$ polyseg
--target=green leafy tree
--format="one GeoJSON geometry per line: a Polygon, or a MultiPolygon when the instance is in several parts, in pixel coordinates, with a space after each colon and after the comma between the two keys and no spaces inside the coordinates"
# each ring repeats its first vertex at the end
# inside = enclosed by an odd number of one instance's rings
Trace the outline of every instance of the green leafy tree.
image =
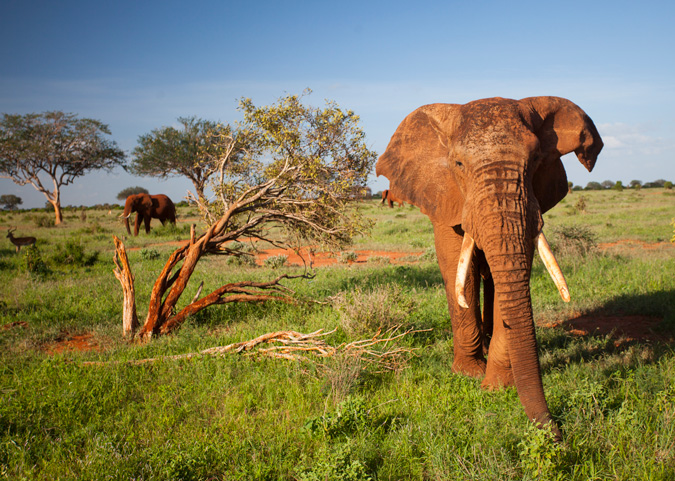
{"type": "MultiPolygon", "coordinates": [[[[364,185],[376,159],[376,153],[367,148],[364,134],[359,125],[359,118],[354,112],[342,110],[333,102],[328,102],[323,109],[303,105],[301,97],[293,95],[281,98],[274,106],[256,107],[250,99],[242,99],[239,106],[245,118],[229,136],[214,135],[216,143],[215,171],[210,181],[216,200],[195,199],[209,227],[200,237],[192,229],[190,242],[171,255],[152,290],[146,321],[138,334],[143,339],[173,331],[189,316],[211,305],[232,302],[290,300],[288,289],[279,283],[287,274],[267,282],[238,282],[225,285],[177,310],[176,306],[200,258],[206,253],[213,252],[229,255],[247,255],[235,247],[235,241],[253,238],[270,242],[276,246],[296,249],[308,245],[323,245],[338,251],[350,244],[354,236],[368,231],[371,224],[354,206],[351,200],[354,187],[364,185]]],[[[124,290],[124,331],[133,334],[138,324],[135,308],[133,278],[122,242],[117,239],[116,274],[124,290]]]]}
{"type": "Polygon", "coordinates": [[[9,210],[13,210],[23,203],[22,199],[16,195],[10,194],[0,195],[0,205],[3,205],[5,209],[9,210]]]}
{"type": "Polygon", "coordinates": [[[79,119],[75,114],[67,114],[59,111],[36,114],[4,114],[0,122],[0,177],[12,179],[16,184],[23,185],[30,184],[45,196],[55,211],[55,224],[62,223],[61,200],[61,188],[72,183],[75,179],[92,171],[101,169],[110,170],[115,167],[124,164],[125,154],[114,142],[104,137],[111,134],[108,126],[97,120],[86,118],[79,119]],[[43,184],[43,179],[48,179],[52,185],[43,184]]]}
{"type": "Polygon", "coordinates": [[[118,193],[116,198],[121,201],[125,201],[128,196],[137,194],[141,193],[148,194],[148,190],[144,188],[139,186],[129,187],[124,189],[118,193]]]}
{"type": "Polygon", "coordinates": [[[622,183],[622,181],[618,181],[612,186],[612,190],[613,189],[620,192],[623,191],[624,187],[622,183]]]}
{"type": "Polygon", "coordinates": [[[668,190],[671,190],[673,187],[673,183],[670,181],[666,181],[663,187],[668,190]]]}
{"type": "Polygon", "coordinates": [[[637,189],[635,190],[640,190],[642,186],[642,181],[638,180],[631,180],[630,184],[630,188],[637,189]]]}
{"type": "Polygon", "coordinates": [[[588,182],[586,188],[585,186],[585,190],[601,190],[604,188],[603,187],[600,183],[592,181],[590,182],[588,182]]]}
{"type": "Polygon", "coordinates": [[[218,159],[230,152],[235,152],[237,156],[243,150],[243,146],[237,146],[230,126],[192,117],[177,118],[182,128],[162,127],[139,137],[138,144],[134,150],[130,169],[134,174],[164,178],[175,176],[185,176],[193,183],[198,199],[205,199],[204,191],[209,178],[216,171],[218,159]]]}

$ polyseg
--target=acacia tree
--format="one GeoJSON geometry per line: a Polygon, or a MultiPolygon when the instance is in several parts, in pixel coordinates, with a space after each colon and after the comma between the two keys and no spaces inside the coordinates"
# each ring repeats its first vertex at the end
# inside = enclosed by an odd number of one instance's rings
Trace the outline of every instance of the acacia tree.
{"type": "Polygon", "coordinates": [[[222,139],[232,138],[232,130],[230,126],[192,117],[182,117],[177,119],[183,128],[165,127],[151,131],[151,133],[139,136],[137,145],[134,150],[130,170],[137,175],[143,175],[164,178],[172,176],[184,176],[192,181],[199,199],[204,199],[204,189],[209,178],[215,171],[214,158],[222,154],[218,151],[223,147],[222,139]]]}
{"type": "Polygon", "coordinates": [[[15,195],[11,194],[4,195],[0,195],[0,205],[3,205],[5,209],[9,210],[13,210],[17,208],[17,206],[21,205],[23,202],[21,198],[15,195]]]}
{"type": "Polygon", "coordinates": [[[128,196],[142,193],[149,194],[148,190],[144,188],[139,186],[133,187],[128,187],[120,191],[117,195],[117,200],[125,201],[128,196]]]}
{"type": "Polygon", "coordinates": [[[59,111],[36,114],[4,114],[0,123],[0,177],[11,179],[19,185],[31,184],[45,196],[55,210],[55,224],[62,223],[61,202],[61,188],[72,183],[76,178],[92,171],[100,169],[110,170],[116,166],[124,164],[125,155],[115,142],[104,137],[111,134],[108,126],[97,120],[86,118],[78,119],[75,114],[67,114],[59,111]],[[51,186],[44,185],[41,176],[46,177],[53,182],[51,186]]]}
{"type": "MultiPolygon", "coordinates": [[[[241,100],[239,105],[245,119],[238,127],[235,138],[218,136],[221,155],[214,159],[216,170],[211,186],[216,196],[212,202],[196,200],[206,219],[210,219],[206,232],[197,237],[194,224],[189,242],[172,253],[153,287],[145,323],[137,333],[141,339],[171,332],[182,324],[187,317],[209,306],[231,302],[262,302],[271,300],[292,301],[291,291],[280,283],[287,275],[265,282],[239,282],[225,285],[200,298],[200,293],[181,309],[177,305],[201,257],[207,253],[219,253],[229,255],[246,255],[235,248],[233,242],[244,238],[264,240],[278,246],[298,249],[304,245],[322,245],[329,248],[341,248],[350,243],[354,235],[368,231],[370,224],[349,201],[354,186],[363,185],[376,159],[376,154],[367,148],[364,134],[359,125],[359,118],[351,111],[344,111],[331,101],[323,108],[304,107],[299,96],[288,96],[269,107],[256,107],[249,98],[241,100]]],[[[124,289],[124,332],[133,336],[139,326],[136,311],[133,277],[123,243],[116,237],[115,272],[124,289]]]]}

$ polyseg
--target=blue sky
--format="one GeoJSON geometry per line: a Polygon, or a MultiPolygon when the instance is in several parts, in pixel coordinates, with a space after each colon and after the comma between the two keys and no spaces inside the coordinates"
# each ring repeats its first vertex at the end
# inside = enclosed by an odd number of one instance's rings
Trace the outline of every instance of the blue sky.
{"type": "MultiPolygon", "coordinates": [[[[590,175],[571,155],[564,158],[569,180],[577,184],[608,180],[675,180],[675,3],[668,1],[575,1],[558,2],[480,1],[363,1],[321,2],[297,1],[68,1],[1,0],[0,5],[0,113],[23,113],[61,110],[100,120],[110,126],[113,139],[128,153],[135,147],[138,136],[163,126],[175,125],[177,117],[193,116],[230,123],[240,119],[236,101],[247,96],[257,105],[266,105],[286,94],[300,94],[306,86],[314,90],[307,103],[321,106],[327,98],[360,115],[369,146],[381,155],[399,122],[416,107],[433,102],[461,103],[492,96],[519,98],[538,95],[558,95],[576,102],[593,118],[606,144],[595,169],[590,175]]],[[[62,205],[89,205],[114,201],[122,188],[138,185],[180,201],[193,185],[186,179],[159,180],[131,176],[121,171],[87,175],[62,190],[62,205]]],[[[0,193],[20,195],[26,207],[44,206],[45,198],[33,188],[0,179],[0,193]]],[[[375,191],[388,187],[388,180],[372,177],[370,184],[375,191]]]]}

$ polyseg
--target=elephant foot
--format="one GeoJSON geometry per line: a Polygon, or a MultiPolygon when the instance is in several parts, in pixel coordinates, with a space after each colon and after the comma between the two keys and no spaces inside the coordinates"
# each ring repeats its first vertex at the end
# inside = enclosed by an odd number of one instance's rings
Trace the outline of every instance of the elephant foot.
{"type": "Polygon", "coordinates": [[[515,385],[512,372],[510,368],[506,368],[502,369],[487,369],[486,375],[481,384],[482,388],[489,391],[493,391],[515,385]]]}
{"type": "Polygon", "coordinates": [[[466,375],[471,377],[480,378],[485,375],[487,365],[485,359],[464,358],[466,359],[455,359],[452,366],[453,372],[466,375]]]}

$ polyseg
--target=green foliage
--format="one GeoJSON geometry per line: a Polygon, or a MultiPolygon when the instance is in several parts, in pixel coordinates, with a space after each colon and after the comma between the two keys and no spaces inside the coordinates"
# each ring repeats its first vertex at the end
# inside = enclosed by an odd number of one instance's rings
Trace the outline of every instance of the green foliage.
{"type": "Polygon", "coordinates": [[[421,258],[427,261],[437,262],[437,258],[435,248],[435,246],[431,246],[426,249],[421,258]]]}
{"type": "Polygon", "coordinates": [[[597,236],[586,226],[581,225],[577,226],[561,226],[553,228],[553,235],[551,241],[551,246],[554,252],[560,253],[565,256],[585,256],[594,250],[597,246],[597,236]]]}
{"type": "Polygon", "coordinates": [[[368,474],[366,467],[359,460],[355,458],[353,451],[349,444],[340,444],[333,448],[327,446],[322,448],[315,459],[308,460],[305,456],[303,460],[312,467],[307,470],[300,473],[296,479],[303,481],[323,481],[327,480],[336,481],[368,481],[372,479],[368,474]]]}
{"type": "Polygon", "coordinates": [[[86,266],[90,266],[97,262],[99,254],[98,250],[88,255],[85,251],[85,247],[79,239],[71,239],[66,240],[64,244],[60,244],[56,246],[56,250],[51,257],[51,261],[57,264],[64,265],[70,265],[83,267],[86,266]]]}
{"type": "Polygon", "coordinates": [[[17,207],[23,203],[21,198],[15,195],[11,194],[0,195],[0,203],[5,209],[9,210],[13,210],[17,207]]]}
{"type": "Polygon", "coordinates": [[[567,478],[566,473],[560,471],[560,465],[563,460],[562,454],[563,448],[561,444],[555,442],[553,435],[548,427],[539,427],[532,425],[528,425],[526,429],[526,435],[518,444],[519,454],[524,471],[531,475],[533,479],[558,480],[563,480],[567,478]]]}
{"type": "Polygon", "coordinates": [[[588,182],[585,188],[585,190],[601,190],[604,188],[603,187],[600,183],[593,181],[589,182],[588,182]]]}
{"type": "Polygon", "coordinates": [[[338,258],[338,262],[346,264],[356,262],[358,258],[358,256],[355,252],[351,251],[345,251],[341,252],[338,258]]]}
{"type": "Polygon", "coordinates": [[[148,190],[144,188],[139,186],[133,187],[128,187],[122,190],[117,194],[116,198],[121,201],[125,201],[128,196],[138,194],[140,193],[149,194],[148,190]]]}
{"type": "Polygon", "coordinates": [[[34,223],[36,227],[54,227],[54,219],[49,216],[37,214],[33,218],[34,223]]]}
{"type": "Polygon", "coordinates": [[[24,265],[26,270],[32,275],[39,276],[43,276],[49,273],[50,271],[43,259],[39,249],[36,244],[24,248],[24,265]]]}
{"type": "MultiPolygon", "coordinates": [[[[130,169],[134,174],[164,178],[172,176],[183,176],[189,178],[194,184],[198,198],[204,199],[204,188],[209,178],[217,169],[217,162],[236,141],[231,126],[190,116],[177,118],[182,128],[164,127],[153,130],[151,133],[139,136],[137,145],[134,150],[130,169]]],[[[239,148],[246,148],[243,144],[235,149],[235,155],[239,155],[239,148]]]]}
{"type": "Polygon", "coordinates": [[[145,249],[141,249],[140,254],[141,258],[144,260],[155,260],[161,257],[161,255],[159,251],[155,249],[151,248],[147,248],[145,249]]]}
{"type": "Polygon", "coordinates": [[[624,189],[623,185],[621,181],[617,181],[612,187],[612,189],[613,189],[620,192],[624,189]]]}
{"type": "Polygon", "coordinates": [[[665,189],[670,190],[673,188],[673,183],[670,181],[666,181],[663,186],[665,189]]]}
{"type": "Polygon", "coordinates": [[[288,259],[288,256],[282,254],[270,256],[265,259],[263,263],[265,267],[273,269],[277,269],[283,267],[286,263],[288,259]]]}
{"type": "Polygon", "coordinates": [[[387,331],[404,323],[415,306],[415,301],[398,285],[382,286],[366,292],[357,288],[348,293],[342,292],[332,298],[332,305],[340,314],[340,324],[346,332],[362,335],[372,335],[378,331],[387,331]]]}
{"type": "Polygon", "coordinates": [[[228,265],[232,266],[253,267],[257,267],[257,265],[254,256],[243,254],[238,256],[229,256],[226,261],[228,265]]]}

